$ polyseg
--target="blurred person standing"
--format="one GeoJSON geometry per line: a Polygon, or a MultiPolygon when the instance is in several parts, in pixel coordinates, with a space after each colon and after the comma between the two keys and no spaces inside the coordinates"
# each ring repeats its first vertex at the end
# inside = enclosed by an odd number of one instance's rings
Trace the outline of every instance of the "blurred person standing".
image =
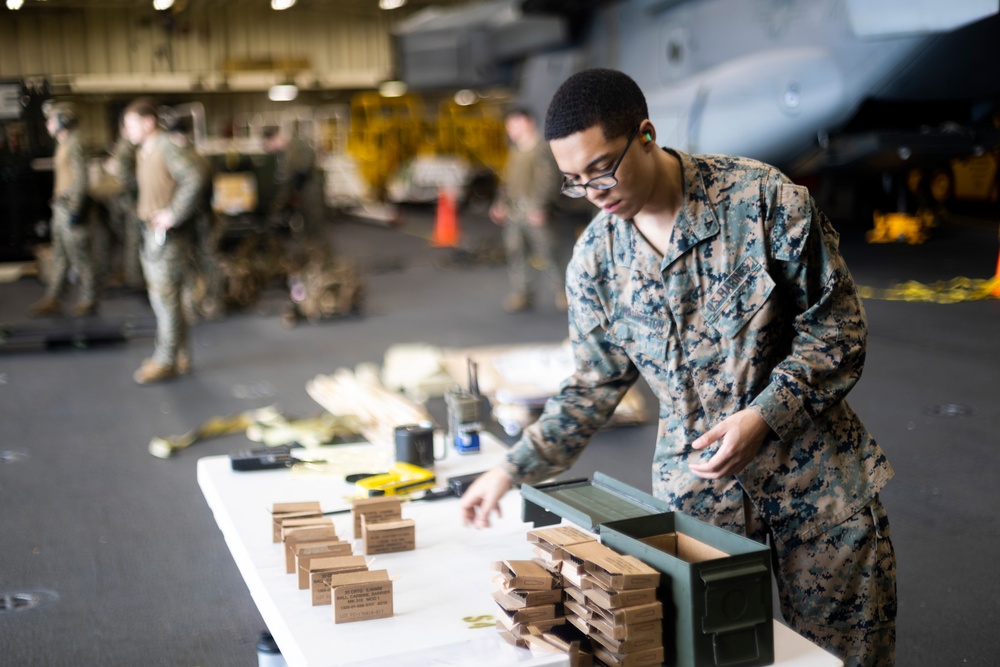
{"type": "Polygon", "coordinates": [[[223,277],[219,263],[219,245],[224,232],[222,222],[212,209],[212,168],[208,160],[196,150],[192,137],[193,130],[190,116],[176,116],[166,107],[160,109],[161,118],[166,117],[171,139],[180,149],[186,152],[199,171],[202,185],[197,198],[193,221],[195,233],[195,270],[186,277],[181,303],[188,321],[191,325],[200,318],[211,320],[218,319],[223,313],[222,293],[223,277]]]}
{"type": "Polygon", "coordinates": [[[78,301],[74,309],[74,315],[82,316],[94,314],[98,306],[97,288],[91,246],[91,233],[88,225],[87,168],[83,147],[78,130],[78,118],[75,108],[70,103],[49,101],[43,107],[47,130],[57,143],[54,158],[54,179],[51,228],[53,256],[51,273],[44,298],[30,308],[31,315],[36,317],[60,315],[62,311],[61,301],[67,289],[69,268],[74,269],[79,281],[78,301]]]}
{"type": "Polygon", "coordinates": [[[120,183],[120,190],[113,196],[109,198],[106,204],[111,218],[111,225],[120,238],[122,245],[121,267],[125,286],[134,290],[145,288],[140,261],[141,231],[136,212],[137,190],[135,167],[135,147],[122,133],[112,147],[106,170],[120,183]]]}
{"type": "Polygon", "coordinates": [[[157,320],[157,327],[153,356],[145,360],[132,377],[136,382],[143,385],[170,379],[190,371],[191,355],[188,327],[182,311],[182,292],[185,279],[193,270],[193,251],[195,231],[192,221],[202,187],[202,176],[187,151],[180,148],[160,129],[157,108],[149,98],[138,98],[127,107],[124,114],[124,133],[131,143],[136,146],[137,213],[143,238],[140,257],[147,284],[150,302],[157,320]]]}
{"type": "Polygon", "coordinates": [[[499,190],[490,211],[490,217],[496,224],[502,226],[509,273],[510,292],[504,302],[504,309],[511,313],[529,310],[533,305],[533,292],[529,275],[530,261],[533,257],[540,270],[545,274],[555,293],[555,306],[562,311],[566,311],[566,298],[562,272],[555,260],[553,249],[553,238],[550,222],[555,197],[558,192],[560,177],[550,150],[540,136],[534,119],[530,112],[521,108],[513,108],[505,116],[505,129],[513,145],[503,172],[499,190]]]}
{"type": "Polygon", "coordinates": [[[287,213],[292,213],[289,224],[293,233],[308,245],[326,247],[326,240],[323,234],[324,210],[322,170],[317,168],[315,151],[306,140],[301,137],[299,127],[295,122],[289,135],[284,135],[277,126],[264,129],[265,150],[277,156],[276,178],[278,186],[271,204],[272,216],[281,216],[287,213]]]}

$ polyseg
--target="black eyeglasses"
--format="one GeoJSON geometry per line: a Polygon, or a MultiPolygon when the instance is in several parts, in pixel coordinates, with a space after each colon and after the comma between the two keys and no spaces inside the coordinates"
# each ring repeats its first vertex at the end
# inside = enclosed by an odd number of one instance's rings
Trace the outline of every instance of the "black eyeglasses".
{"type": "Polygon", "coordinates": [[[564,177],[563,183],[560,189],[562,194],[572,198],[581,198],[585,196],[587,187],[601,191],[608,190],[614,187],[619,183],[615,175],[617,169],[622,161],[639,130],[638,125],[631,135],[623,151],[613,165],[610,171],[604,174],[598,176],[585,183],[579,184],[567,182],[564,177]]]}

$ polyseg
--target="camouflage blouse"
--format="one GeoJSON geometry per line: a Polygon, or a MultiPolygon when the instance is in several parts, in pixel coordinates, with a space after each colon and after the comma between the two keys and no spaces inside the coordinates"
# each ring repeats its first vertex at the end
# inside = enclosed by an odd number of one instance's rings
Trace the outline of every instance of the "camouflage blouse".
{"type": "Polygon", "coordinates": [[[507,470],[517,482],[532,483],[554,476],[569,467],[641,373],[659,401],[659,430],[652,463],[653,493],[680,511],[737,531],[743,529],[744,491],[780,541],[789,547],[827,530],[863,507],[894,474],[886,458],[844,398],[862,374],[868,328],[862,304],[838,248],[839,236],[803,186],[795,185],[777,169],[753,160],[726,156],[695,156],[674,152],[682,166],[686,202],[677,219],[667,253],[661,257],[629,221],[600,212],[577,242],[567,273],[570,335],[576,370],[509,454],[507,470]],[[744,408],[755,409],[774,430],[755,458],[737,477],[703,480],[688,470],[688,460],[710,459],[719,443],[697,452],[690,443],[718,422],[744,408]]]}

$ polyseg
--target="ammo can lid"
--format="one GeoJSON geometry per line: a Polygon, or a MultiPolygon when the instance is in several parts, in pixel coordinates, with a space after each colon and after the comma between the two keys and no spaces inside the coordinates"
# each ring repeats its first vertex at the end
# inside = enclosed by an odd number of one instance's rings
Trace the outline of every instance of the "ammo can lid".
{"type": "Polygon", "coordinates": [[[665,502],[600,472],[595,472],[592,481],[586,478],[522,486],[521,493],[523,499],[522,518],[525,522],[532,522],[537,526],[550,525],[558,522],[562,518],[593,532],[599,532],[599,525],[613,521],[667,512],[671,509],[665,502]]]}

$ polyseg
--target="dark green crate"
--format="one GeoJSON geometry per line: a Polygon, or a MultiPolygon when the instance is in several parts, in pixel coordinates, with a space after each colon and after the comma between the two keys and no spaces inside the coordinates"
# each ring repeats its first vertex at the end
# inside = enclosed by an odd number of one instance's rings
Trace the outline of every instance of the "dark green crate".
{"type": "Polygon", "coordinates": [[[635,556],[664,574],[659,595],[664,604],[664,640],[666,664],[679,667],[760,667],[774,662],[770,551],[767,546],[678,512],[669,512],[664,502],[598,472],[592,481],[581,479],[522,487],[523,519],[538,526],[556,523],[562,518],[600,534],[603,543],[621,553],[635,556]],[[708,559],[692,563],[658,547],[654,537],[673,534],[685,547],[703,545],[718,551],[708,559]]]}

